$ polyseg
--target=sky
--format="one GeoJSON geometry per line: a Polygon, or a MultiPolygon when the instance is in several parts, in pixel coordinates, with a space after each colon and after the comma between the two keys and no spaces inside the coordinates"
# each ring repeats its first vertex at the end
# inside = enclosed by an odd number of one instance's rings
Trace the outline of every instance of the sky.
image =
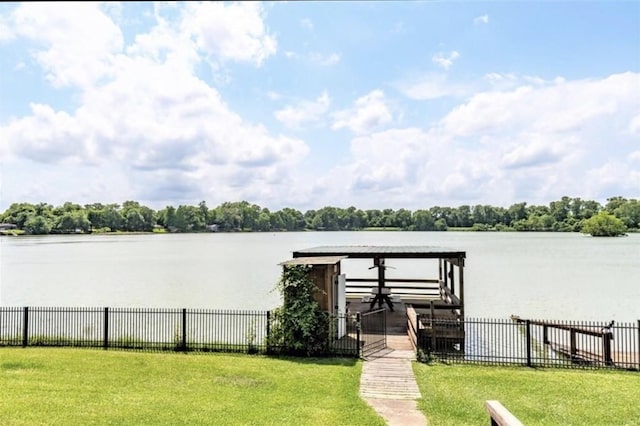
{"type": "Polygon", "coordinates": [[[520,201],[540,206],[567,196],[606,202],[609,197],[640,198],[640,1],[390,1],[246,2],[0,3],[0,212],[13,203],[120,203],[133,199],[154,209],[205,202],[212,208],[226,201],[246,201],[275,210],[289,206],[304,211],[326,206],[406,209],[485,204],[507,207],[520,201]]]}

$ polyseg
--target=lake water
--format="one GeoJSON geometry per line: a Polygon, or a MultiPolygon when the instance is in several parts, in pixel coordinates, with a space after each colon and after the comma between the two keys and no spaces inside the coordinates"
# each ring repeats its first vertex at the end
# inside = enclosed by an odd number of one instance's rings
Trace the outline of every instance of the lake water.
{"type": "MultiPolygon", "coordinates": [[[[573,233],[381,232],[301,232],[297,233],[225,233],[137,235],[83,235],[0,238],[0,306],[170,307],[174,308],[271,309],[280,304],[279,294],[273,290],[282,269],[278,263],[291,258],[292,251],[323,245],[425,245],[466,251],[465,286],[466,314],[470,317],[506,318],[512,314],[534,318],[553,319],[637,321],[640,317],[640,233],[623,238],[595,238],[573,233]]],[[[362,277],[368,269],[356,261],[343,262],[348,275],[362,277]]],[[[409,271],[404,275],[415,276],[412,264],[396,263],[397,271],[409,271]]],[[[434,267],[424,278],[437,278],[437,262],[434,267]]]]}

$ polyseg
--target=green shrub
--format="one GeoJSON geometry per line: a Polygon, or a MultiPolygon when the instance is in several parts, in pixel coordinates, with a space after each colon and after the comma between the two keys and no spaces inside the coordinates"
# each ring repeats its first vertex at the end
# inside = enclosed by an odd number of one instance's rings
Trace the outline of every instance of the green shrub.
{"type": "Polygon", "coordinates": [[[610,213],[603,211],[595,215],[584,221],[582,228],[582,232],[594,236],[616,236],[625,235],[627,229],[623,221],[619,219],[610,213]]]}
{"type": "Polygon", "coordinates": [[[310,266],[302,265],[291,265],[284,268],[281,278],[276,287],[283,296],[283,305],[273,311],[268,345],[272,350],[289,354],[310,356],[327,354],[329,345],[329,318],[328,313],[322,311],[318,303],[313,297],[313,293],[318,290],[308,274],[310,266]]]}

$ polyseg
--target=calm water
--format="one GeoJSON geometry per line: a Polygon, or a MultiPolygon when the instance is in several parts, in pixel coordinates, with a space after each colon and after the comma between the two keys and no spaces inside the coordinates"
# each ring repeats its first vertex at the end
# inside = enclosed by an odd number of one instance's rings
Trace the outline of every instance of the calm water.
{"type": "MultiPolygon", "coordinates": [[[[280,304],[279,296],[273,289],[281,271],[277,263],[291,258],[292,251],[322,245],[365,244],[388,245],[427,245],[467,251],[467,266],[465,270],[465,295],[467,316],[500,318],[515,314],[525,317],[557,319],[634,321],[640,319],[640,235],[633,234],[625,238],[601,239],[570,233],[348,232],[305,232],[301,233],[235,233],[158,235],[7,237],[0,238],[0,306],[78,306],[270,309],[280,304]]],[[[387,261],[388,265],[397,267],[389,273],[418,276],[415,264],[387,261]]],[[[347,273],[361,277],[371,273],[362,262],[351,261],[344,265],[347,273]]],[[[437,264],[430,265],[426,278],[437,278],[437,264]]]]}

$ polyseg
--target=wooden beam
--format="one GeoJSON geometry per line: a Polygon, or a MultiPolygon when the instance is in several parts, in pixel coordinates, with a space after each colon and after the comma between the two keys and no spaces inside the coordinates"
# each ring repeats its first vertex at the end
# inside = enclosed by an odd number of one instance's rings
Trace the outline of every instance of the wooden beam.
{"type": "Polygon", "coordinates": [[[459,266],[459,295],[460,303],[462,307],[460,313],[463,320],[465,318],[464,305],[465,304],[464,299],[464,259],[462,259],[461,266],[459,266]]]}
{"type": "MultiPolygon", "coordinates": [[[[396,278],[385,278],[385,282],[390,283],[423,283],[438,284],[440,280],[434,279],[416,279],[408,278],[410,279],[396,278]]],[[[377,278],[347,278],[346,281],[349,282],[377,282],[377,278]]]]}
{"type": "Polygon", "coordinates": [[[485,403],[485,407],[491,419],[491,425],[500,426],[523,426],[522,422],[521,422],[498,401],[494,400],[487,400],[485,403]]]}

